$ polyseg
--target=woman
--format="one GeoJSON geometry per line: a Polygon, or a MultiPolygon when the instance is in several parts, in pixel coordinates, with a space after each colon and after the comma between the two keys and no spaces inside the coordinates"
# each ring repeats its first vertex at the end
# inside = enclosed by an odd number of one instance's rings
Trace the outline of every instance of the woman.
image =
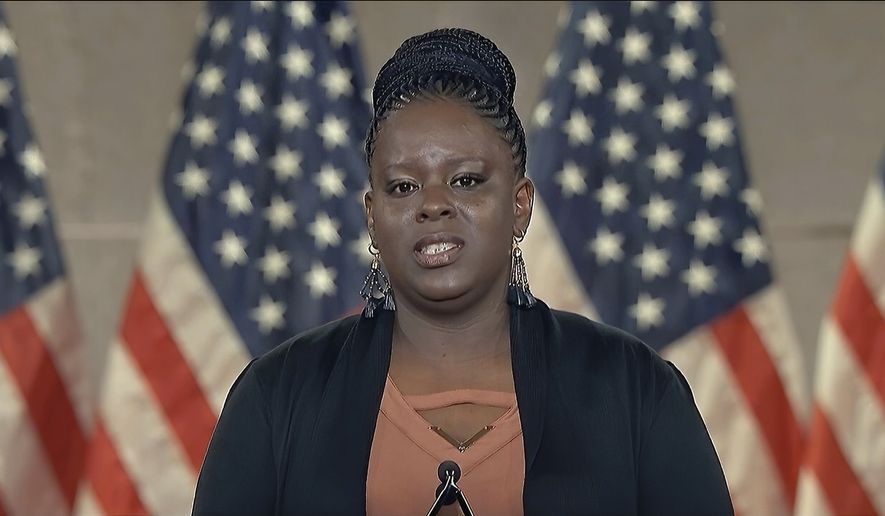
{"type": "MultiPolygon", "coordinates": [[[[456,461],[464,472],[459,484],[477,514],[730,514],[732,510],[722,470],[686,381],[677,369],[632,336],[574,314],[554,311],[530,294],[518,245],[529,225],[534,189],[525,172],[525,134],[512,105],[516,79],[510,62],[491,41],[464,29],[442,29],[408,39],[380,71],[373,90],[374,117],[366,143],[371,189],[364,198],[374,261],[362,293],[368,302],[362,316],[336,321],[297,337],[249,364],[230,392],[205,459],[196,492],[194,514],[425,514],[434,499],[439,462],[456,461]]],[[[443,509],[457,515],[454,504],[443,509]]]]}

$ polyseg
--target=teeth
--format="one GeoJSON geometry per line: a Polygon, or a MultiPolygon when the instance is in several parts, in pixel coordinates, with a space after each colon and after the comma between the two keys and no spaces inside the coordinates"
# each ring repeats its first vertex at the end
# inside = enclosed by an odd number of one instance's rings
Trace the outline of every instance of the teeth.
{"type": "Polygon", "coordinates": [[[421,250],[422,254],[434,255],[440,253],[447,251],[455,247],[455,244],[447,242],[443,242],[441,243],[436,243],[426,246],[421,250]]]}

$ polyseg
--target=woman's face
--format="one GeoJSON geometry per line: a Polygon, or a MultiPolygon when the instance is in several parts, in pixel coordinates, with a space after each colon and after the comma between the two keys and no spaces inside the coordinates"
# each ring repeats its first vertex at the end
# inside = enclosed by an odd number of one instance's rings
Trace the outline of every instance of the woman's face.
{"type": "Polygon", "coordinates": [[[379,249],[397,298],[415,305],[453,311],[470,306],[484,299],[504,298],[509,277],[511,243],[515,232],[521,233],[528,227],[534,187],[527,178],[517,178],[510,149],[499,133],[468,106],[452,99],[413,100],[404,108],[394,112],[383,122],[377,138],[371,170],[372,188],[365,198],[369,232],[379,249]]]}

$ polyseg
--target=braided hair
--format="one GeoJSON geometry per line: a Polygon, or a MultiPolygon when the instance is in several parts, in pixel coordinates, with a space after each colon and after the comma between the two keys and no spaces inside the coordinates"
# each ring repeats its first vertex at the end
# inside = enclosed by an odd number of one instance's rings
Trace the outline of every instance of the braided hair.
{"type": "Polygon", "coordinates": [[[511,149],[517,177],[525,176],[526,156],[526,139],[524,130],[513,106],[516,77],[511,63],[493,42],[475,32],[464,29],[454,28],[436,30],[407,39],[380,70],[373,89],[373,118],[369,127],[365,146],[367,163],[371,166],[375,146],[382,123],[390,114],[403,108],[414,99],[444,98],[462,101],[491,123],[511,149]]]}

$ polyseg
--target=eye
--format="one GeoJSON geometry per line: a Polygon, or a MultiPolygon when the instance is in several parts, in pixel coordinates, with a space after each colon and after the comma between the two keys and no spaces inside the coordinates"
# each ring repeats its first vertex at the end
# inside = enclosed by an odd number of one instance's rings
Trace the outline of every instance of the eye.
{"type": "Polygon", "coordinates": [[[485,180],[484,178],[478,175],[474,174],[467,174],[456,177],[451,183],[455,186],[463,188],[471,188],[483,183],[485,180]]]}
{"type": "Polygon", "coordinates": [[[411,182],[407,181],[397,181],[393,183],[389,189],[389,193],[400,195],[405,195],[411,193],[417,189],[417,185],[411,182]]]}

